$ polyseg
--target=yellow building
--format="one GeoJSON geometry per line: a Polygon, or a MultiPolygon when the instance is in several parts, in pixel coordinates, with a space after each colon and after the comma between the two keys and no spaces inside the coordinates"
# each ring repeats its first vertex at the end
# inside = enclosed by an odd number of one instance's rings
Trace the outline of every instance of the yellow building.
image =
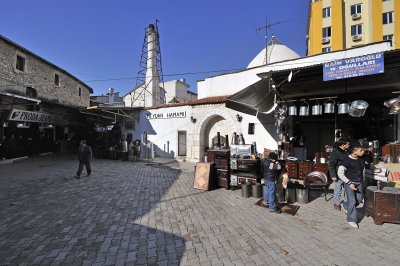
{"type": "Polygon", "coordinates": [[[400,49],[400,0],[310,0],[308,24],[308,44],[307,55],[312,55],[346,49],[385,40],[390,40],[393,48],[400,49]]]}

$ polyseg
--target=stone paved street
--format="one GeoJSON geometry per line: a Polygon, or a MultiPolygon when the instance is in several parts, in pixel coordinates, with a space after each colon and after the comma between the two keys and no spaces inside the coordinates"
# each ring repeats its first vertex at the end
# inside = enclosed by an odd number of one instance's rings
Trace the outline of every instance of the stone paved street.
{"type": "Polygon", "coordinates": [[[400,225],[392,224],[375,225],[370,217],[363,217],[358,230],[350,227],[345,220],[345,215],[334,210],[331,202],[325,202],[323,198],[318,198],[308,204],[302,205],[295,216],[284,214],[269,214],[265,209],[254,205],[256,198],[241,198],[241,190],[231,191],[220,189],[207,192],[193,189],[193,164],[164,161],[158,164],[142,162],[127,162],[95,159],[92,164],[93,170],[92,177],[73,178],[77,165],[74,155],[50,155],[24,160],[8,165],[0,165],[0,265],[400,265],[400,225]]]}

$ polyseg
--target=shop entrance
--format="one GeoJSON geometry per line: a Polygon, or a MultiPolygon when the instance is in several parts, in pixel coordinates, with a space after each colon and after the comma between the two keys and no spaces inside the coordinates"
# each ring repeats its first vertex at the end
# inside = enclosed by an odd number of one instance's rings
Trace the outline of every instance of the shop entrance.
{"type": "Polygon", "coordinates": [[[178,156],[186,156],[186,144],[187,140],[186,131],[178,131],[178,156]]]}

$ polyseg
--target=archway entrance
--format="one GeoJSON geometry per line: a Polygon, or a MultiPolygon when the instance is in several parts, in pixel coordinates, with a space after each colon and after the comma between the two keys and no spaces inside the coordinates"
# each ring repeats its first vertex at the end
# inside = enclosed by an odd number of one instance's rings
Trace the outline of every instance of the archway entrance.
{"type": "Polygon", "coordinates": [[[232,137],[233,132],[240,133],[234,121],[230,115],[224,110],[215,109],[205,114],[204,114],[198,124],[196,132],[197,143],[199,144],[197,151],[198,159],[201,161],[205,154],[206,150],[214,148],[217,144],[217,137],[218,131],[220,134],[220,142],[223,146],[226,142],[227,137],[230,145],[230,140],[232,137]]]}

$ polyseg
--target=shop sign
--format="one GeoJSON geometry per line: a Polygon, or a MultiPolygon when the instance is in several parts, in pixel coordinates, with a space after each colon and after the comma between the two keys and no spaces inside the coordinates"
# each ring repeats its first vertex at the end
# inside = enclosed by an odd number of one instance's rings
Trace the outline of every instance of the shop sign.
{"type": "Polygon", "coordinates": [[[362,76],[371,75],[373,74],[384,73],[384,56],[383,52],[378,53],[356,57],[338,60],[326,63],[323,64],[323,80],[326,81],[340,79],[362,76]]]}
{"type": "Polygon", "coordinates": [[[180,112],[172,112],[162,113],[148,114],[146,115],[147,119],[161,119],[178,118],[185,118],[186,116],[186,111],[182,111],[180,112]]]}
{"type": "Polygon", "coordinates": [[[47,113],[40,112],[26,111],[27,110],[12,109],[11,113],[10,111],[9,121],[20,121],[27,122],[48,123],[54,123],[55,121],[55,116],[47,113]]]}

